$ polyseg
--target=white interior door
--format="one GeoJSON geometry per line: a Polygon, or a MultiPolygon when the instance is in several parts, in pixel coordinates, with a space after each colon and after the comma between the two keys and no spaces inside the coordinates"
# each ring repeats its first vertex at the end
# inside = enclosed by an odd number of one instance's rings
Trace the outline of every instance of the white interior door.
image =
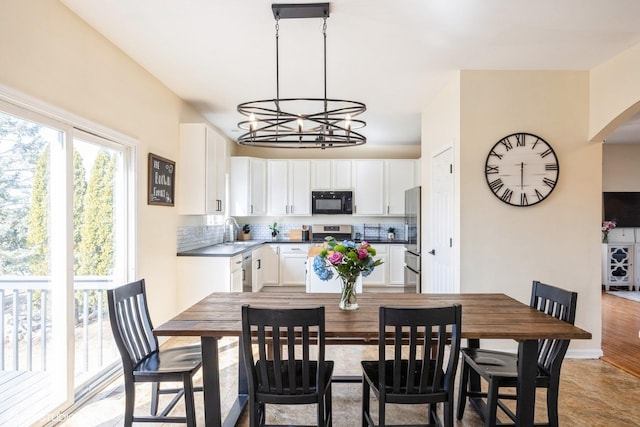
{"type": "Polygon", "coordinates": [[[454,230],[454,187],[453,164],[453,150],[451,147],[434,155],[432,159],[431,194],[430,198],[431,206],[429,239],[431,247],[424,247],[423,256],[427,257],[427,269],[430,273],[430,279],[426,291],[432,293],[449,293],[458,292],[455,285],[454,278],[453,234],[454,230]]]}

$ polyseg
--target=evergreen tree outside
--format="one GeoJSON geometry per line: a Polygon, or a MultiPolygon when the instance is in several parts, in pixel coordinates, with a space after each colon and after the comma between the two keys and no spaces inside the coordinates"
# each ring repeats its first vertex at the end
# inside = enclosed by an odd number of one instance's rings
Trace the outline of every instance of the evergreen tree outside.
{"type": "Polygon", "coordinates": [[[73,232],[74,254],[74,273],[77,275],[80,270],[82,232],[84,220],[84,201],[87,185],[85,176],[86,170],[83,164],[82,158],[78,150],[74,149],[73,156],[73,180],[74,184],[73,207],[73,232]]]}
{"type": "Polygon", "coordinates": [[[49,244],[49,220],[50,216],[49,201],[49,167],[50,151],[48,145],[37,162],[34,176],[32,194],[28,222],[28,227],[27,244],[33,251],[30,261],[30,271],[32,275],[41,276],[47,276],[49,273],[50,259],[49,244]]]}
{"type": "Polygon", "coordinates": [[[110,154],[101,150],[97,155],[91,171],[86,191],[84,205],[84,217],[79,255],[80,263],[77,274],[84,275],[95,275],[104,276],[111,275],[113,271],[113,255],[114,251],[113,232],[113,205],[115,161],[110,154]]]}
{"type": "Polygon", "coordinates": [[[36,164],[49,144],[40,134],[41,127],[34,123],[0,112],[0,275],[21,275],[26,276],[34,274],[31,270],[31,259],[33,251],[27,242],[27,237],[29,233],[30,201],[32,196],[36,164]]]}

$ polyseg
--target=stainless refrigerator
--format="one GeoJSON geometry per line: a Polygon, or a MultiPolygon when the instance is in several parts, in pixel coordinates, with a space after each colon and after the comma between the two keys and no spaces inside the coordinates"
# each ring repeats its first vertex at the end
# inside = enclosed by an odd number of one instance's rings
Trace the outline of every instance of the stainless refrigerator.
{"type": "Polygon", "coordinates": [[[404,283],[406,292],[412,292],[421,293],[421,244],[420,240],[421,236],[421,186],[405,190],[405,228],[406,244],[404,274],[404,283]]]}

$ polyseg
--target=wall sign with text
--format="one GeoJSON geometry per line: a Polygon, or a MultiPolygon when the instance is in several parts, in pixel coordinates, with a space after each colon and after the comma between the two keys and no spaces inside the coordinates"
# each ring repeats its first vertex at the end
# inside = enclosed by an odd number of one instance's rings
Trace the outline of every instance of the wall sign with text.
{"type": "Polygon", "coordinates": [[[153,205],[174,206],[175,190],[175,162],[165,158],[149,153],[148,158],[148,204],[153,205]]]}

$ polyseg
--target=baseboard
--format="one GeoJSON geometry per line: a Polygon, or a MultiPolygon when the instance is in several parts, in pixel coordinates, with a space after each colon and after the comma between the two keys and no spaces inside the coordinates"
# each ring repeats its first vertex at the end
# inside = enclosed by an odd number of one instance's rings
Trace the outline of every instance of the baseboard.
{"type": "Polygon", "coordinates": [[[566,354],[565,358],[580,359],[598,359],[603,356],[603,351],[600,348],[596,349],[575,349],[573,350],[569,349],[566,354]]]}

